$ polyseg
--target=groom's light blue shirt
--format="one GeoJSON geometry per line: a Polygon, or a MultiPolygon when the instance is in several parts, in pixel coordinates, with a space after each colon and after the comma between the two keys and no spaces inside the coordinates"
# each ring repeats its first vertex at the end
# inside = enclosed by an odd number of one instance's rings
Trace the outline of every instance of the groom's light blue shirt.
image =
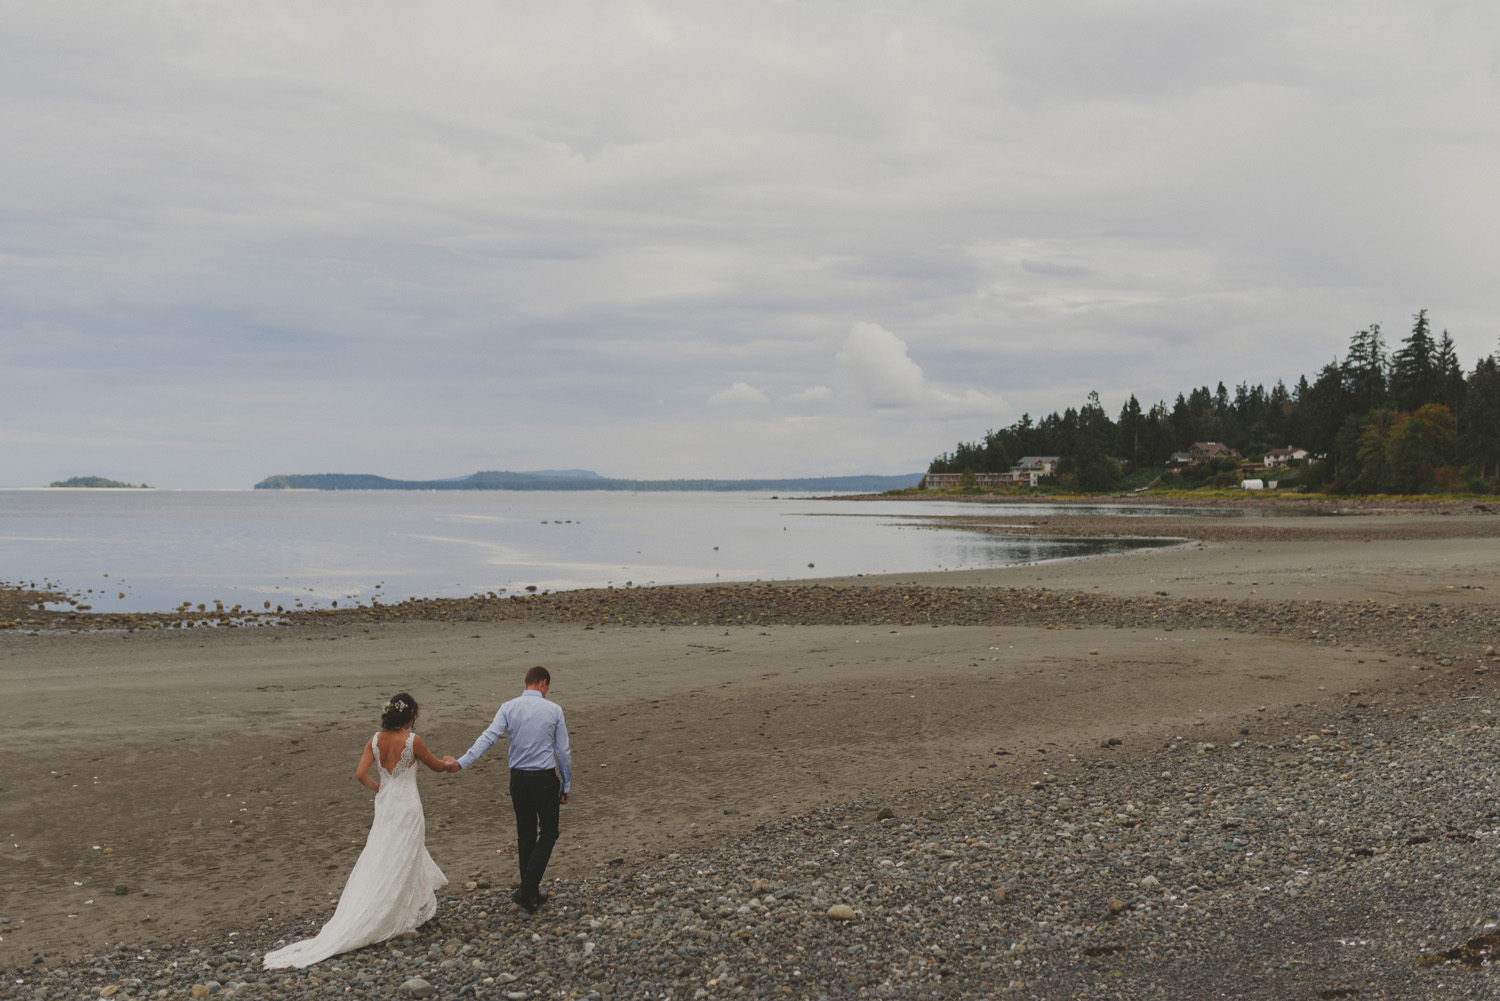
{"type": "Polygon", "coordinates": [[[522,695],[503,704],[491,724],[476,740],[471,748],[458,759],[459,766],[466,768],[481,756],[503,735],[508,735],[509,767],[530,770],[548,770],[556,766],[560,774],[562,792],[571,792],[571,762],[569,741],[562,709],[545,698],[539,691],[528,689],[522,695]]]}

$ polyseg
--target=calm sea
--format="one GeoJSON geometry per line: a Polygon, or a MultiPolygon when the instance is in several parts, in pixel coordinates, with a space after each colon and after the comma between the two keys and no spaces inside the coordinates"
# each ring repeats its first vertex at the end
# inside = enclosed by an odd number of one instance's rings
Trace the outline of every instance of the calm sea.
{"type": "MultiPolygon", "coordinates": [[[[1125,550],[1140,543],[1010,537],[924,527],[915,517],[975,511],[945,501],[834,501],[744,493],[296,491],[179,492],[174,490],[0,490],[0,582],[48,585],[82,596],[97,611],[166,611],[186,602],[314,607],[494,592],[699,582],[772,580],[997,566],[1125,550]]],[[[1168,509],[1030,505],[1016,517],[1110,511],[1137,516],[1166,513],[1168,509]]]]}

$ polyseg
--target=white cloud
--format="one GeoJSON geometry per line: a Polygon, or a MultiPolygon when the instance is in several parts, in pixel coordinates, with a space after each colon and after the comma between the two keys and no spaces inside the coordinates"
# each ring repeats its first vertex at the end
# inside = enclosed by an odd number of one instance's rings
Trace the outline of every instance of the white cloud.
{"type": "Polygon", "coordinates": [[[788,402],[800,403],[813,402],[824,402],[832,399],[834,394],[831,388],[823,385],[818,385],[798,390],[783,397],[788,402]]]}
{"type": "Polygon", "coordinates": [[[1005,405],[998,395],[973,389],[955,390],[930,382],[919,365],[909,357],[907,345],[897,336],[877,324],[863,321],[854,324],[837,357],[838,362],[860,394],[874,406],[881,409],[921,409],[946,415],[971,414],[977,417],[994,416],[1005,405]]]}
{"type": "Polygon", "coordinates": [[[709,397],[709,402],[716,405],[741,405],[748,404],[759,405],[768,403],[768,396],[764,391],[742,382],[736,382],[732,386],[709,397]]]}

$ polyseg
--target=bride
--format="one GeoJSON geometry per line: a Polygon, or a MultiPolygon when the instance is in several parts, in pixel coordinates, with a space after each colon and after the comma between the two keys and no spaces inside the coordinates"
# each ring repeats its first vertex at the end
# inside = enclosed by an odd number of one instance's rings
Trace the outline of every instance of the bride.
{"type": "Polygon", "coordinates": [[[365,747],[354,777],[376,793],[374,820],[364,848],[349,876],[335,912],[316,937],[291,944],[264,955],[264,968],[307,967],[334,955],[399,936],[424,924],[436,913],[436,890],[448,881],[426,850],[424,815],[415,780],[414,762],[418,760],[434,771],[446,771],[454,758],[436,759],[411,729],[419,712],[414,697],[399,692],[382,708],[381,729],[365,747]],[[372,764],[380,770],[379,784],[369,776],[372,764]]]}

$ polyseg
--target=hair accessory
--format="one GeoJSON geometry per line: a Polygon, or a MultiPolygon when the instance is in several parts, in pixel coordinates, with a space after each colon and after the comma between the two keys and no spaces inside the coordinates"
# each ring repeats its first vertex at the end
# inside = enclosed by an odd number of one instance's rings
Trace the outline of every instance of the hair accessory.
{"type": "Polygon", "coordinates": [[[387,713],[395,710],[404,711],[409,708],[408,704],[403,700],[394,700],[384,704],[382,711],[387,713]]]}

